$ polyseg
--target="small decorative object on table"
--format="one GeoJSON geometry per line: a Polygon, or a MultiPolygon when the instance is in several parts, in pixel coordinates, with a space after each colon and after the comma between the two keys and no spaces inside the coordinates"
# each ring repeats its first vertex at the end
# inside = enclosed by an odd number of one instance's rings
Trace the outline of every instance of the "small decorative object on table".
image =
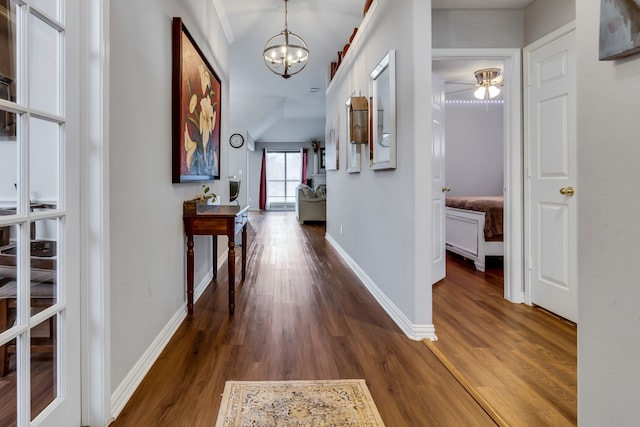
{"type": "Polygon", "coordinates": [[[183,214],[197,214],[197,206],[200,204],[211,204],[217,200],[217,194],[210,192],[210,187],[206,185],[202,185],[202,191],[200,195],[192,200],[188,200],[183,202],[183,214]]]}

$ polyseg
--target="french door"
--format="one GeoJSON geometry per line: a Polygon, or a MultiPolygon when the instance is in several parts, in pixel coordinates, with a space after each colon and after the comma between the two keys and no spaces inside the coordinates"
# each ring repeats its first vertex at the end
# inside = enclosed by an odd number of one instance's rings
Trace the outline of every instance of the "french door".
{"type": "Polygon", "coordinates": [[[266,161],[267,171],[267,209],[293,209],[295,204],[296,186],[301,183],[302,163],[302,155],[300,151],[267,151],[266,161]]]}
{"type": "Polygon", "coordinates": [[[0,426],[80,426],[79,223],[79,176],[78,69],[78,0],[0,0],[0,389],[0,426]]]}

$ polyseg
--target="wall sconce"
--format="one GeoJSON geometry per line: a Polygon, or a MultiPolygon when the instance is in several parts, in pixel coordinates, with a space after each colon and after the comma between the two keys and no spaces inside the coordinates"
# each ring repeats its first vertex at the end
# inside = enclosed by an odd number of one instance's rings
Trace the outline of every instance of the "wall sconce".
{"type": "Polygon", "coordinates": [[[363,144],[368,143],[368,132],[369,126],[368,115],[369,115],[367,98],[362,96],[355,97],[351,97],[350,108],[350,130],[349,141],[353,144],[363,144]]]}

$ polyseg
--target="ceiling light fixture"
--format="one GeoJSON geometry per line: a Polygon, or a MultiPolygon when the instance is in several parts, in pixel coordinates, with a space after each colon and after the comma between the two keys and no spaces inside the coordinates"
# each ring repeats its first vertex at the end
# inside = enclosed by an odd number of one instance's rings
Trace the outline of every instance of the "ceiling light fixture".
{"type": "Polygon", "coordinates": [[[485,99],[492,99],[499,95],[501,91],[498,85],[501,81],[497,78],[500,76],[500,69],[496,68],[486,68],[474,72],[474,74],[478,83],[477,88],[474,92],[474,96],[478,99],[484,100],[485,99]]]}
{"type": "Polygon", "coordinates": [[[309,56],[309,50],[304,40],[297,35],[289,31],[287,19],[288,17],[288,0],[284,0],[285,4],[285,23],[284,30],[269,39],[265,45],[263,55],[265,63],[270,70],[286,79],[298,73],[304,69],[307,63],[309,56]]]}

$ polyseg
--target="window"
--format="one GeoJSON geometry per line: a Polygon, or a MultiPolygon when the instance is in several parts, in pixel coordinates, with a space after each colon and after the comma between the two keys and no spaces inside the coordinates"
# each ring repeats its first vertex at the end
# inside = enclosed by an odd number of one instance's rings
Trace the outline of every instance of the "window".
{"type": "Polygon", "coordinates": [[[297,151],[268,151],[266,159],[267,173],[267,209],[281,209],[285,210],[294,209],[295,203],[295,193],[297,185],[301,182],[302,166],[302,159],[301,152],[297,151]]]}

